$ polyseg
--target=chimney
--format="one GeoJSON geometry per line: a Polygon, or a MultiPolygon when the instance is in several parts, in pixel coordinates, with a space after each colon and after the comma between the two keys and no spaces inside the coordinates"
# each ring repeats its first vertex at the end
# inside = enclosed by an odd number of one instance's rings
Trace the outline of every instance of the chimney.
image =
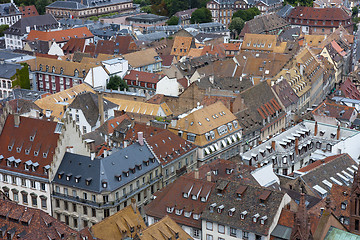
{"type": "Polygon", "coordinates": [[[185,130],[188,130],[189,124],[188,119],[185,119],[185,130]]]}
{"type": "Polygon", "coordinates": [[[210,182],[211,182],[211,172],[207,172],[206,176],[206,180],[210,182]]]}
{"type": "Polygon", "coordinates": [[[104,158],[108,156],[107,151],[105,148],[103,152],[104,158]]]}
{"type": "Polygon", "coordinates": [[[94,160],[95,158],[95,152],[91,152],[90,154],[91,160],[94,160]]]}
{"type": "Polygon", "coordinates": [[[14,125],[15,127],[19,127],[20,123],[20,115],[17,113],[15,113],[14,116],[14,125]]]}
{"type": "Polygon", "coordinates": [[[138,74],[136,74],[136,86],[138,86],[138,82],[139,78],[138,80],[138,74]]]}
{"type": "Polygon", "coordinates": [[[318,131],[318,125],[317,120],[315,123],[314,136],[316,136],[318,131]]]}
{"type": "Polygon", "coordinates": [[[131,205],[133,209],[134,213],[137,213],[137,209],[136,202],[135,198],[131,198],[131,205]]]}
{"type": "Polygon", "coordinates": [[[295,139],[295,152],[297,156],[299,154],[298,147],[299,143],[297,142],[299,141],[297,137],[295,139]]]}
{"type": "Polygon", "coordinates": [[[199,179],[199,169],[196,168],[194,171],[194,175],[195,179],[199,179]]]}
{"type": "Polygon", "coordinates": [[[272,140],[272,145],[271,146],[274,151],[275,151],[275,145],[276,147],[275,143],[277,142],[273,141],[272,140]]]}
{"type": "Polygon", "coordinates": [[[138,132],[138,142],[142,147],[144,144],[143,132],[138,132]]]}
{"type": "Polygon", "coordinates": [[[340,125],[338,125],[337,130],[337,140],[341,139],[340,138],[340,125]]]}
{"type": "Polygon", "coordinates": [[[104,105],[103,99],[102,92],[99,91],[98,94],[98,107],[100,118],[100,124],[101,126],[104,122],[104,107],[103,103],[104,105]]]}

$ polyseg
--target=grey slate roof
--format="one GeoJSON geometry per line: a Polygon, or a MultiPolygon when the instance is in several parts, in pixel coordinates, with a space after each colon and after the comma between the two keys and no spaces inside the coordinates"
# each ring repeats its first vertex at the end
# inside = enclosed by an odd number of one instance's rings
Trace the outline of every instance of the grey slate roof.
{"type": "Polygon", "coordinates": [[[14,88],[12,91],[13,100],[14,99],[21,99],[34,101],[40,98],[42,94],[43,94],[47,93],[44,91],[40,91],[24,89],[20,89],[14,88]]]}
{"type": "Polygon", "coordinates": [[[53,181],[55,183],[99,193],[103,191],[113,191],[120,188],[130,182],[136,179],[159,166],[159,163],[146,145],[141,146],[137,143],[135,143],[110,155],[110,156],[100,159],[95,158],[94,160],[87,156],[83,156],[67,152],[64,156],[53,181]],[[68,182],[66,179],[66,174],[71,174],[72,176],[68,182]],[[77,184],[75,180],[75,176],[81,176],[80,180],[77,184]],[[103,180],[107,182],[107,188],[103,188],[102,184],[103,180]],[[85,180],[91,178],[91,183],[87,186],[85,180]],[[58,178],[59,173],[64,173],[61,179],[58,178]],[[121,175],[121,182],[116,177],[117,175],[121,175]],[[124,172],[129,172],[129,176],[127,178],[124,172]],[[148,165],[144,164],[144,161],[149,161],[148,165]],[[135,169],[134,174],[129,168],[135,169]],[[140,166],[141,164],[141,169],[137,168],[140,166]]]}
{"type": "Polygon", "coordinates": [[[89,8],[102,6],[106,6],[119,3],[126,2],[131,2],[128,0],[81,0],[73,0],[69,1],[58,1],[54,2],[47,6],[48,7],[62,8],[71,9],[84,9],[89,8]]]}
{"type": "Polygon", "coordinates": [[[286,18],[291,12],[294,8],[294,7],[288,4],[286,5],[279,10],[276,14],[281,17],[284,18],[286,18]]]}
{"type": "MultiPolygon", "coordinates": [[[[83,113],[85,117],[88,122],[92,127],[95,126],[97,121],[99,117],[98,101],[98,97],[96,94],[88,92],[88,93],[77,95],[73,102],[69,105],[69,108],[77,109],[82,110],[83,113]]],[[[115,104],[107,100],[103,100],[104,107],[104,111],[117,107],[118,105],[115,104]]]]}
{"type": "Polygon", "coordinates": [[[138,40],[142,41],[146,41],[150,42],[162,39],[162,38],[166,38],[168,36],[163,32],[155,32],[153,33],[152,33],[140,35],[137,36],[138,40]]]}
{"type": "Polygon", "coordinates": [[[10,79],[16,72],[17,69],[21,69],[23,67],[19,64],[15,64],[9,63],[3,62],[5,63],[0,64],[0,78],[10,79]]]}
{"type": "Polygon", "coordinates": [[[24,56],[25,56],[25,54],[21,54],[9,51],[10,50],[0,50],[0,59],[8,60],[9,59],[18,58],[24,56]]]}
{"type": "Polygon", "coordinates": [[[139,15],[131,16],[126,18],[127,21],[142,21],[153,22],[162,21],[168,19],[168,18],[164,16],[160,16],[153,14],[142,14],[144,15],[139,15]]]}
{"type": "Polygon", "coordinates": [[[30,27],[30,30],[35,30],[35,26],[36,26],[36,30],[44,31],[52,29],[55,29],[59,27],[59,24],[55,18],[50,14],[45,14],[47,15],[29,16],[31,17],[22,18],[19,20],[3,33],[7,34],[18,35],[23,35],[27,33],[26,31],[26,27],[30,27]]]}
{"type": "Polygon", "coordinates": [[[22,13],[17,9],[13,3],[2,3],[4,4],[0,4],[0,16],[8,16],[20,14],[21,15],[22,13]],[[11,12],[11,10],[14,10],[14,12],[11,12]]]}

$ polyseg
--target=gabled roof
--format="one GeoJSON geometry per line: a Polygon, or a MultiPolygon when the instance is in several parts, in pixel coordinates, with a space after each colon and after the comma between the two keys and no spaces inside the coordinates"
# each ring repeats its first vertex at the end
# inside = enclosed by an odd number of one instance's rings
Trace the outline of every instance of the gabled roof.
{"type": "Polygon", "coordinates": [[[135,124],[126,130],[125,134],[124,141],[128,141],[130,143],[135,143],[138,138],[138,132],[143,132],[143,137],[146,139],[150,138],[155,135],[163,131],[165,131],[165,129],[163,129],[141,123],[136,122],[135,124]]]}
{"type": "Polygon", "coordinates": [[[345,96],[346,97],[352,99],[360,100],[360,93],[359,91],[349,78],[348,78],[340,85],[340,89],[345,96]]]}
{"type": "Polygon", "coordinates": [[[332,117],[337,119],[340,120],[350,121],[350,120],[356,113],[355,107],[351,107],[327,100],[326,100],[315,109],[312,112],[313,115],[324,116],[332,117]]]}
{"type": "Polygon", "coordinates": [[[123,114],[123,115],[116,117],[112,118],[108,120],[102,125],[97,129],[99,131],[105,135],[111,135],[114,131],[114,129],[118,126],[126,119],[130,120],[130,118],[127,114],[123,114]]]}
{"type": "Polygon", "coordinates": [[[162,165],[167,165],[179,158],[193,151],[196,147],[196,146],[177,135],[173,133],[168,130],[165,130],[160,132],[147,139],[147,143],[152,147],[152,150],[159,160],[162,165]]]}
{"type": "Polygon", "coordinates": [[[65,42],[71,39],[72,38],[93,38],[94,36],[89,30],[87,27],[78,27],[80,28],[75,28],[62,30],[45,32],[36,30],[31,30],[27,37],[27,41],[32,41],[36,40],[49,41],[61,42],[65,42]]]}
{"type": "Polygon", "coordinates": [[[136,81],[137,80],[141,82],[152,83],[156,84],[158,82],[166,75],[161,74],[152,73],[140,71],[132,70],[131,70],[130,71],[127,75],[125,75],[123,79],[126,80],[136,81]]]}
{"type": "Polygon", "coordinates": [[[188,37],[176,36],[172,47],[171,54],[171,55],[180,56],[186,56],[189,52],[191,47],[194,46],[194,40],[192,37],[188,37]]]}
{"type": "MultiPolygon", "coordinates": [[[[99,109],[98,96],[92,92],[88,92],[83,94],[77,95],[70,105],[69,104],[68,108],[81,110],[90,126],[93,127],[95,126],[99,118],[99,109]]],[[[112,102],[108,100],[103,100],[103,107],[104,111],[106,111],[110,109],[114,109],[118,107],[118,105],[117,105],[112,102]]]]}
{"type": "Polygon", "coordinates": [[[83,52],[85,47],[85,39],[81,38],[71,38],[62,48],[62,49],[64,52],[64,54],[68,54],[78,52],[83,52]]]}
{"type": "Polygon", "coordinates": [[[129,64],[130,65],[134,68],[136,68],[149,65],[154,64],[158,62],[162,62],[162,60],[156,52],[154,48],[149,48],[149,49],[137,51],[132,53],[129,53],[122,56],[127,60],[128,60],[129,64]]]}
{"type": "Polygon", "coordinates": [[[13,233],[13,238],[26,239],[49,239],[49,238],[58,240],[63,239],[70,239],[74,237],[77,238],[82,239],[82,235],[78,232],[72,229],[64,223],[58,220],[39,209],[23,206],[11,201],[7,200],[0,199],[1,210],[0,227],[2,232],[6,237],[8,232],[13,233]]]}
{"type": "Polygon", "coordinates": [[[0,78],[7,79],[11,80],[9,79],[15,75],[17,69],[22,69],[22,66],[20,64],[16,64],[4,62],[5,63],[0,63],[0,78]]]}
{"type": "Polygon", "coordinates": [[[268,33],[275,30],[279,30],[289,25],[289,24],[286,20],[275,14],[264,14],[266,15],[261,15],[251,20],[246,22],[245,25],[240,34],[243,37],[246,33],[250,33],[259,34],[268,33]]]}
{"type": "Polygon", "coordinates": [[[92,226],[90,231],[91,231],[93,236],[99,239],[124,239],[125,236],[130,236],[132,232],[130,228],[133,228],[135,232],[142,232],[146,227],[145,223],[140,213],[136,206],[134,211],[133,205],[129,205],[112,215],[106,218],[100,222],[92,226]]]}
{"type": "Polygon", "coordinates": [[[319,8],[300,6],[296,6],[291,12],[288,17],[288,18],[292,18],[308,20],[320,20],[318,21],[325,20],[343,21],[347,21],[351,19],[351,17],[341,8],[319,8]]]}
{"type": "Polygon", "coordinates": [[[0,136],[0,149],[1,155],[5,158],[0,163],[0,167],[8,169],[6,158],[13,159],[10,167],[11,171],[19,172],[44,178],[48,178],[47,174],[44,173],[44,168],[49,169],[52,162],[55,151],[58,145],[58,141],[62,128],[63,124],[45,120],[18,116],[20,123],[17,127],[15,124],[15,115],[8,115],[3,129],[0,136]],[[28,165],[29,171],[25,171],[25,165],[28,165]],[[14,165],[18,160],[17,167],[14,165]]]}
{"type": "Polygon", "coordinates": [[[285,79],[273,85],[272,88],[281,102],[284,106],[286,108],[292,105],[293,104],[297,104],[299,98],[286,80],[285,79]]]}

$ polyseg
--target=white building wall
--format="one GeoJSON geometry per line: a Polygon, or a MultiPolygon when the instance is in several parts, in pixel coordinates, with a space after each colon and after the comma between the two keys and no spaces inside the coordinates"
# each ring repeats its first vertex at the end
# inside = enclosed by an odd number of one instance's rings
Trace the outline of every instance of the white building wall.
{"type": "Polygon", "coordinates": [[[156,90],[156,94],[162,94],[168,96],[178,96],[180,93],[180,89],[181,87],[176,78],[172,78],[170,79],[166,76],[160,80],[157,84],[156,90]]]}
{"type": "Polygon", "coordinates": [[[64,56],[64,52],[63,51],[60,47],[55,41],[51,46],[48,52],[49,55],[62,56],[64,56]]]}
{"type": "Polygon", "coordinates": [[[91,68],[86,76],[84,80],[84,82],[88,83],[89,85],[95,88],[99,87],[101,88],[105,88],[109,78],[109,76],[102,66],[98,66],[100,67],[91,68]]]}

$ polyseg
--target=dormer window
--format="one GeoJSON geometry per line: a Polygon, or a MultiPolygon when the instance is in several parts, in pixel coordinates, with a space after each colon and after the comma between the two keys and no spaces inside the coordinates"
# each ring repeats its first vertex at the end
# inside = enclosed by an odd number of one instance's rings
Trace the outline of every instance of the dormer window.
{"type": "Polygon", "coordinates": [[[193,217],[194,218],[192,219],[197,220],[200,218],[200,214],[195,214],[194,212],[193,217]]]}
{"type": "Polygon", "coordinates": [[[129,177],[129,171],[123,171],[123,172],[125,176],[125,177],[129,177]]]}
{"type": "Polygon", "coordinates": [[[75,177],[75,182],[77,183],[81,182],[80,181],[81,176],[79,175],[75,177]]]}
{"type": "Polygon", "coordinates": [[[213,170],[213,174],[216,175],[218,175],[218,170],[216,169],[217,170],[213,170]]]}
{"type": "Polygon", "coordinates": [[[255,224],[260,216],[258,213],[254,215],[253,217],[253,221],[255,224]]]}
{"type": "Polygon", "coordinates": [[[17,147],[16,149],[19,154],[21,151],[21,147],[17,147]]]}
{"type": "Polygon", "coordinates": [[[66,180],[69,181],[70,181],[72,174],[71,173],[66,175],[66,180]]]}
{"type": "Polygon", "coordinates": [[[206,202],[206,198],[205,197],[201,197],[200,201],[202,202],[206,202]]]}
{"type": "Polygon", "coordinates": [[[50,71],[49,70],[49,66],[47,64],[46,66],[46,72],[50,71]]]}
{"type": "Polygon", "coordinates": [[[8,151],[12,151],[12,147],[14,146],[8,146],[8,151]]]}
{"type": "Polygon", "coordinates": [[[174,207],[167,207],[167,211],[168,213],[172,213],[174,209],[174,207]]]}
{"type": "Polygon", "coordinates": [[[63,174],[65,173],[63,172],[59,172],[58,175],[58,179],[62,179],[63,174]]]}
{"type": "Polygon", "coordinates": [[[228,212],[229,217],[230,216],[233,216],[235,212],[235,208],[231,208],[228,212]]]}
{"type": "Polygon", "coordinates": [[[150,158],[150,160],[153,164],[155,161],[155,157],[151,157],[153,158],[150,158]]]}
{"type": "Polygon", "coordinates": [[[341,204],[341,208],[342,210],[346,210],[347,206],[347,203],[343,202],[341,204]]]}
{"type": "Polygon", "coordinates": [[[219,213],[223,213],[222,212],[224,208],[224,205],[220,205],[217,209],[218,214],[219,213]]]}
{"type": "Polygon", "coordinates": [[[134,175],[135,171],[135,168],[130,168],[130,170],[134,175]]]}
{"type": "Polygon", "coordinates": [[[198,197],[196,197],[198,196],[193,194],[192,196],[192,200],[197,200],[198,197]]]}
{"type": "Polygon", "coordinates": [[[137,164],[136,166],[138,169],[139,170],[143,169],[142,168],[142,164],[137,164]]]}
{"type": "Polygon", "coordinates": [[[55,73],[55,66],[52,67],[52,72],[55,73]]]}
{"type": "Polygon", "coordinates": [[[214,204],[211,204],[209,208],[210,212],[213,212],[217,204],[216,203],[212,203],[214,204]]]}
{"type": "Polygon", "coordinates": [[[240,217],[241,219],[245,219],[246,215],[247,215],[247,211],[243,211],[242,213],[241,211],[240,217]]]}
{"type": "Polygon", "coordinates": [[[227,123],[229,131],[232,131],[233,129],[232,123],[228,123],[228,125],[227,123]]]}
{"type": "Polygon", "coordinates": [[[11,164],[11,161],[9,160],[5,161],[7,162],[7,166],[9,167],[13,166],[11,164]]]}
{"type": "Polygon", "coordinates": [[[181,215],[183,211],[183,209],[176,209],[175,212],[176,215],[181,215]]]}
{"type": "Polygon", "coordinates": [[[322,136],[326,133],[325,132],[321,130],[319,133],[321,137],[322,136]]]}
{"type": "Polygon", "coordinates": [[[145,166],[149,166],[149,160],[145,161],[143,161],[145,165],[145,166]]]}
{"type": "Polygon", "coordinates": [[[25,152],[26,155],[29,155],[30,151],[29,149],[26,149],[25,152]]]}
{"type": "Polygon", "coordinates": [[[184,215],[185,217],[189,218],[191,216],[191,212],[186,212],[185,210],[184,215]]]}
{"type": "Polygon", "coordinates": [[[115,178],[119,181],[121,181],[122,177],[121,175],[115,175],[115,178]]]}
{"type": "Polygon", "coordinates": [[[260,220],[260,224],[263,225],[264,225],[267,219],[267,216],[263,216],[260,220]]]}
{"type": "Polygon", "coordinates": [[[233,169],[226,169],[226,174],[230,175],[233,171],[233,169]]]}
{"type": "Polygon", "coordinates": [[[38,151],[34,151],[34,156],[38,156],[38,151]]]}
{"type": "Polygon", "coordinates": [[[103,181],[102,183],[102,187],[105,188],[107,188],[108,184],[107,181],[103,181]]]}
{"type": "Polygon", "coordinates": [[[238,122],[237,121],[233,121],[233,125],[235,129],[238,128],[238,122]]]}
{"type": "Polygon", "coordinates": [[[183,195],[184,198],[188,198],[188,193],[186,192],[184,192],[183,195]]]}
{"type": "Polygon", "coordinates": [[[47,153],[43,153],[43,158],[47,158],[47,153]]]}
{"type": "Polygon", "coordinates": [[[74,72],[74,77],[78,77],[79,76],[79,72],[76,68],[74,72]]]}
{"type": "Polygon", "coordinates": [[[85,181],[86,185],[89,186],[92,180],[92,178],[87,178],[85,181]]]}
{"type": "Polygon", "coordinates": [[[64,70],[61,66],[60,70],[60,74],[63,74],[64,70]]]}

